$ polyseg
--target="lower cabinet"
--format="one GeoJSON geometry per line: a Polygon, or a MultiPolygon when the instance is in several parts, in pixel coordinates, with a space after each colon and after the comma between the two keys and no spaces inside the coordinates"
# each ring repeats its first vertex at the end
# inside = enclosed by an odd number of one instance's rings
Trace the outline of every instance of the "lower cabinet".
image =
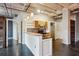
{"type": "Polygon", "coordinates": [[[52,46],[53,46],[52,43],[52,38],[48,38],[50,39],[43,39],[42,45],[43,43],[42,47],[43,45],[43,56],[52,56],[52,49],[53,51],[52,46]]]}
{"type": "Polygon", "coordinates": [[[40,36],[36,35],[27,34],[24,36],[26,36],[24,41],[22,42],[26,42],[23,44],[27,44],[26,45],[34,55],[35,56],[52,56],[52,38],[46,39],[42,39],[42,38],[41,34],[40,36]]]}

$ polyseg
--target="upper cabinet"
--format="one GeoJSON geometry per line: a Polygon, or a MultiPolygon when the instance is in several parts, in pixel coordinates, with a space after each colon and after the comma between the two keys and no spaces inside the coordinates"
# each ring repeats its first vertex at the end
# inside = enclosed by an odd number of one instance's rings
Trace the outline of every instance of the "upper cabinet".
{"type": "Polygon", "coordinates": [[[41,20],[33,22],[35,23],[35,28],[40,28],[40,26],[45,26],[43,27],[48,28],[48,22],[46,21],[39,21],[41,20]]]}

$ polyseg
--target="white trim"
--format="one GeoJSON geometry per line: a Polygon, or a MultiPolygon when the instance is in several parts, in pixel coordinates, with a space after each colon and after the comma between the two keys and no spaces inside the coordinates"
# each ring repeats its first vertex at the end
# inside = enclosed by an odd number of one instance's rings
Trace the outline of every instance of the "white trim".
{"type": "Polygon", "coordinates": [[[77,18],[76,20],[76,14],[75,17],[75,43],[77,41],[76,38],[77,40],[76,35],[77,37],[76,33],[77,35],[76,30],[77,30],[76,27],[77,26],[76,22],[77,18]]]}
{"type": "Polygon", "coordinates": [[[6,47],[8,47],[8,39],[11,39],[9,38],[8,37],[8,21],[13,21],[13,19],[6,19],[6,47]]]}
{"type": "Polygon", "coordinates": [[[8,19],[6,19],[6,47],[8,47],[8,19]]]}

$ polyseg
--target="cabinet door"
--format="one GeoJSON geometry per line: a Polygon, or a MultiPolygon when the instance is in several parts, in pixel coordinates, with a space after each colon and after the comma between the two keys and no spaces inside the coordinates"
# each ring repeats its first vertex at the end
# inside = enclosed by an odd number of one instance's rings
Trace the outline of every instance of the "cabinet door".
{"type": "Polygon", "coordinates": [[[43,56],[51,56],[52,54],[52,40],[48,39],[44,39],[46,40],[43,40],[43,56]]]}

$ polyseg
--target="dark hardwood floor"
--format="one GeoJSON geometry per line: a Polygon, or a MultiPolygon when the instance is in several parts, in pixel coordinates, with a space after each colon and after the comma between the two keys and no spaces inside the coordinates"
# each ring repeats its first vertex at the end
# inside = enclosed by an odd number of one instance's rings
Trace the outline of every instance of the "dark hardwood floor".
{"type": "MultiPolygon", "coordinates": [[[[22,44],[17,44],[19,45],[11,46],[8,48],[0,48],[0,56],[33,56],[32,52],[30,51],[26,45],[22,44]]],[[[61,43],[61,40],[57,40],[55,41],[54,41],[53,54],[53,56],[79,56],[79,49],[70,47],[70,46],[65,45],[61,43]],[[76,49],[77,49],[77,50],[76,51],[76,49]]],[[[78,44],[79,44],[79,43],[78,42],[78,44]]]]}
{"type": "MultiPolygon", "coordinates": [[[[53,53],[54,51],[53,55],[56,56],[79,56],[79,48],[70,47],[70,46],[60,43],[63,41],[59,40],[55,40],[54,42],[54,46],[53,49],[54,47],[53,53]]],[[[78,45],[79,43],[78,41],[76,45],[78,45]]]]}
{"type": "Polygon", "coordinates": [[[26,45],[22,44],[18,44],[18,45],[7,48],[0,48],[0,56],[33,56],[32,52],[28,49],[26,45]]]}

